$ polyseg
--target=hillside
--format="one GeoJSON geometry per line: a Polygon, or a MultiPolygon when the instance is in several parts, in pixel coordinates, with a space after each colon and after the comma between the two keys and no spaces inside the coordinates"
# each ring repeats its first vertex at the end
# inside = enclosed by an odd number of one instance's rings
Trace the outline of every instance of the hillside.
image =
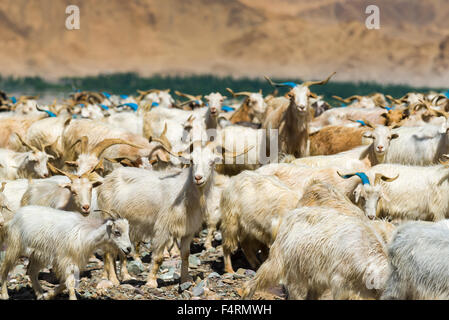
{"type": "Polygon", "coordinates": [[[335,70],[338,74],[336,80],[372,80],[384,83],[405,83],[421,86],[446,86],[449,82],[449,2],[442,0],[388,0],[376,1],[380,8],[381,18],[381,30],[368,30],[364,24],[366,18],[365,7],[374,1],[353,0],[171,0],[1,0],[0,5],[0,74],[22,76],[37,75],[50,79],[66,76],[80,76],[104,73],[134,71],[146,76],[156,73],[176,75],[193,74],[207,74],[260,77],[265,74],[280,77],[320,78],[335,70]],[[65,28],[65,7],[70,4],[77,4],[81,11],[81,30],[69,31],[65,28]]]}

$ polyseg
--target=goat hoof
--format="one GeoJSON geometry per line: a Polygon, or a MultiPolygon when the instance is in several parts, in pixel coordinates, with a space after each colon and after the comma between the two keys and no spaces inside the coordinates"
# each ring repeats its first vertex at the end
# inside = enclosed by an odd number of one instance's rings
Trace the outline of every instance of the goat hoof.
{"type": "Polygon", "coordinates": [[[148,280],[145,285],[147,287],[152,288],[156,288],[158,287],[157,280],[155,279],[151,279],[153,280],[148,280]]]}
{"type": "Polygon", "coordinates": [[[128,274],[122,276],[122,281],[125,281],[136,280],[136,279],[128,274]]]}
{"type": "Polygon", "coordinates": [[[9,296],[7,293],[6,295],[2,294],[1,296],[0,294],[0,299],[3,300],[9,300],[9,296]]]}

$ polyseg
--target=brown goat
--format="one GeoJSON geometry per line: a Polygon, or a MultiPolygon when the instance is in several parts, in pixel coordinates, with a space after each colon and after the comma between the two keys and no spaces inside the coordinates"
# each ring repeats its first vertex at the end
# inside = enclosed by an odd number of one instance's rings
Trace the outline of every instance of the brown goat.
{"type": "Polygon", "coordinates": [[[356,127],[334,126],[329,126],[309,135],[310,145],[310,156],[319,155],[330,155],[349,150],[354,148],[363,144],[363,134],[371,129],[364,127],[356,127]]]}
{"type": "MultiPolygon", "coordinates": [[[[292,83],[274,83],[270,78],[265,77],[271,85],[277,87],[291,87],[290,91],[286,95],[286,97],[276,98],[269,101],[269,109],[271,112],[267,114],[266,118],[263,124],[263,128],[270,129],[278,129],[278,148],[279,152],[293,155],[296,157],[303,157],[308,155],[307,145],[309,136],[308,129],[311,118],[309,97],[316,96],[309,91],[309,86],[318,84],[321,85],[326,84],[335,72],[326,79],[322,81],[309,81],[305,82],[300,85],[292,83]]],[[[268,134],[267,135],[268,139],[271,139],[268,134]]]]}

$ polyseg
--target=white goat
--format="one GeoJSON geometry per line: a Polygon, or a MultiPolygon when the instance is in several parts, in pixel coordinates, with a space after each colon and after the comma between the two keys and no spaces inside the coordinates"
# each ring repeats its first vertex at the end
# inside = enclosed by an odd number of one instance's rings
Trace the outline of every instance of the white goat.
{"type": "MultiPolygon", "coordinates": [[[[187,281],[188,275],[188,260],[191,241],[195,233],[200,229],[205,217],[206,202],[213,184],[214,164],[221,158],[214,151],[215,145],[210,143],[203,147],[198,140],[191,145],[191,154],[184,156],[184,160],[190,159],[191,166],[175,174],[151,171],[137,168],[119,168],[106,177],[103,184],[98,190],[98,207],[107,211],[116,210],[119,215],[129,220],[130,224],[130,233],[133,243],[144,241],[150,236],[153,250],[153,267],[147,278],[147,285],[151,287],[157,287],[156,275],[163,260],[163,252],[172,239],[180,239],[181,243],[180,247],[182,260],[181,271],[181,282],[187,281]]],[[[113,283],[119,284],[113,266],[112,254],[105,254],[105,274],[113,283]]],[[[122,256],[122,276],[127,278],[127,273],[122,256]]]]}
{"type": "Polygon", "coordinates": [[[127,254],[131,253],[132,247],[129,237],[129,225],[127,219],[107,220],[107,221],[87,219],[78,213],[58,210],[52,208],[36,206],[27,206],[20,209],[16,212],[12,220],[7,223],[5,232],[1,233],[2,240],[8,244],[4,261],[0,270],[0,281],[2,285],[1,299],[8,299],[7,284],[7,277],[9,272],[14,266],[20,256],[25,254],[28,248],[32,248],[28,269],[34,291],[38,299],[54,297],[67,287],[70,295],[70,300],[76,300],[75,290],[81,269],[87,264],[89,258],[98,247],[112,246],[127,254]],[[47,265],[52,265],[53,269],[61,284],[53,291],[44,295],[38,280],[38,274],[41,268],[47,265]]]}

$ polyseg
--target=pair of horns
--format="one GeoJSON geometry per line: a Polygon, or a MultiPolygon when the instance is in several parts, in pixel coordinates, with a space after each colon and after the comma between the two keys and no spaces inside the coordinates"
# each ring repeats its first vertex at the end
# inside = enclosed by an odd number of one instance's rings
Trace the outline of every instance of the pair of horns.
{"type": "MultiPolygon", "coordinates": [[[[88,178],[89,180],[93,180],[93,175],[96,170],[104,168],[103,167],[103,159],[101,159],[97,164],[95,167],[79,176],[80,175],[73,174],[62,170],[55,167],[50,163],[46,163],[52,172],[56,174],[58,173],[62,175],[66,176],[72,181],[83,178],[88,178]]],[[[95,176],[99,176],[97,175],[95,174],[95,176]]]]}
{"type": "MultiPolygon", "coordinates": [[[[322,85],[327,84],[330,79],[337,73],[335,72],[332,73],[332,74],[328,76],[325,80],[317,81],[306,81],[302,83],[303,86],[307,86],[308,87],[314,85],[322,85]]],[[[288,87],[292,88],[297,86],[298,84],[292,82],[276,83],[271,80],[268,76],[265,76],[265,78],[269,83],[271,85],[274,87],[288,87]]]]}
{"type": "Polygon", "coordinates": [[[346,104],[347,104],[353,101],[354,100],[362,100],[360,99],[364,97],[359,95],[354,95],[345,99],[342,98],[338,96],[334,95],[331,97],[337,100],[346,104]]]}
{"type": "MultiPolygon", "coordinates": [[[[365,173],[361,172],[359,172],[343,175],[337,171],[337,174],[341,177],[345,179],[348,179],[354,176],[358,176],[361,180],[363,185],[367,184],[370,185],[370,182],[368,177],[365,173]]],[[[399,173],[395,178],[390,178],[382,174],[376,172],[375,176],[374,185],[377,185],[381,180],[385,182],[391,182],[395,180],[399,177],[399,173]]]]}
{"type": "MultiPolygon", "coordinates": [[[[232,89],[228,88],[226,88],[227,91],[234,97],[242,96],[246,96],[249,97],[252,93],[253,92],[244,91],[235,93],[232,89]]],[[[261,91],[258,92],[261,93],[261,91]]]]}

